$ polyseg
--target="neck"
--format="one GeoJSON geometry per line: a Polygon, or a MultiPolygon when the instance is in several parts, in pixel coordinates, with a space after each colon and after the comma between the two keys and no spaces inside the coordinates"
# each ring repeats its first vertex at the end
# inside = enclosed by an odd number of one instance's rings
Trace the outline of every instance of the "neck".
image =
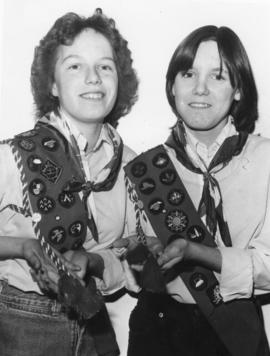
{"type": "Polygon", "coordinates": [[[193,128],[188,127],[188,129],[196,139],[208,147],[209,147],[214,143],[221,132],[226,125],[228,121],[229,120],[225,120],[220,123],[220,124],[213,128],[209,130],[200,130],[202,131],[191,129],[193,128]]]}
{"type": "Polygon", "coordinates": [[[91,151],[95,146],[100,135],[101,130],[103,125],[103,122],[87,122],[76,120],[68,114],[62,109],[61,108],[61,113],[69,120],[86,139],[88,143],[88,150],[91,151]]]}

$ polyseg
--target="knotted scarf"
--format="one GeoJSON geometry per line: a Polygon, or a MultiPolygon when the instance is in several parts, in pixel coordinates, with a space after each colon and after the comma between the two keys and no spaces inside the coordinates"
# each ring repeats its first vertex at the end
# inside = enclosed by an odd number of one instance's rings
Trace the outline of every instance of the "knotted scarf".
{"type": "Polygon", "coordinates": [[[218,181],[213,175],[224,168],[231,160],[235,156],[240,154],[247,140],[248,134],[244,132],[240,132],[230,137],[226,138],[207,167],[201,159],[190,146],[187,142],[185,129],[182,123],[180,121],[172,130],[165,144],[175,150],[177,159],[189,170],[197,174],[201,174],[203,177],[204,183],[201,197],[198,208],[198,212],[205,224],[215,240],[218,226],[220,234],[223,241],[226,246],[231,246],[231,239],[229,229],[223,215],[222,198],[220,187],[218,181]]]}

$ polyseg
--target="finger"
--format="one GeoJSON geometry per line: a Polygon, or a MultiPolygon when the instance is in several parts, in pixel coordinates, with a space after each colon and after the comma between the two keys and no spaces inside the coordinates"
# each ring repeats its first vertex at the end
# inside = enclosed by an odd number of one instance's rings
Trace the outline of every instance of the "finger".
{"type": "Polygon", "coordinates": [[[113,248],[124,248],[128,247],[129,243],[130,243],[128,238],[121,238],[123,239],[119,239],[115,241],[112,245],[113,248]]]}
{"type": "Polygon", "coordinates": [[[181,261],[181,257],[176,257],[163,264],[161,264],[162,268],[160,269],[164,270],[167,270],[173,267],[173,266],[181,261]]]}
{"type": "Polygon", "coordinates": [[[135,264],[129,266],[134,270],[138,272],[142,272],[144,267],[144,265],[133,265],[135,264]]]}

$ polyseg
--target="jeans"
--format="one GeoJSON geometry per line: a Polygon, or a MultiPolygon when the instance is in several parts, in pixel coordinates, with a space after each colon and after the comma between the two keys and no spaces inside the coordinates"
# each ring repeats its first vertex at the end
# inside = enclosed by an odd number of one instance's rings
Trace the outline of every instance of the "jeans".
{"type": "Polygon", "coordinates": [[[0,355],[5,356],[98,356],[95,346],[93,337],[87,332],[85,323],[80,323],[76,320],[71,320],[57,301],[33,292],[23,292],[16,288],[10,286],[4,281],[0,281],[0,355]]]}

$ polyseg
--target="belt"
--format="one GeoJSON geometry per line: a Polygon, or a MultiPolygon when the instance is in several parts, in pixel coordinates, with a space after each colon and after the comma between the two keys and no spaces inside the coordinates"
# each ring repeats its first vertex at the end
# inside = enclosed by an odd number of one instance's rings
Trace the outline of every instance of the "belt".
{"type": "Polygon", "coordinates": [[[255,301],[256,299],[260,304],[261,306],[265,305],[270,304],[270,293],[266,293],[264,294],[256,295],[255,297],[255,301]]]}

